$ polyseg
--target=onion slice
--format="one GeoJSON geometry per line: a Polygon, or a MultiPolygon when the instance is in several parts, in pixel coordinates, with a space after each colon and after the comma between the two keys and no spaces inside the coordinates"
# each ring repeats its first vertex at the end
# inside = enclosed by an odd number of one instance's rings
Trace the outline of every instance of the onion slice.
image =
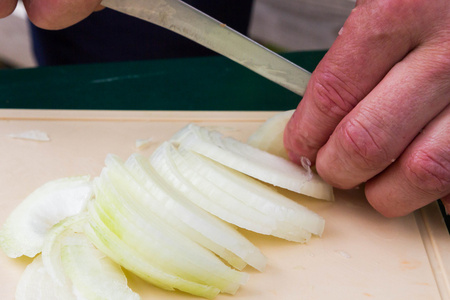
{"type": "Polygon", "coordinates": [[[170,291],[177,289],[181,291],[205,298],[212,299],[217,296],[221,291],[217,288],[200,284],[169,274],[156,267],[144,259],[137,253],[137,249],[124,243],[107,225],[108,219],[104,214],[101,209],[93,203],[89,203],[89,209],[90,221],[89,225],[85,230],[85,232],[96,247],[112,259],[127,269],[148,282],[160,288],[170,291]]]}
{"type": "Polygon", "coordinates": [[[172,141],[180,144],[180,147],[196,152],[231,168],[255,178],[270,184],[312,197],[325,200],[334,200],[333,190],[331,186],[323,181],[316,173],[309,174],[308,171],[285,159],[253,147],[230,137],[226,137],[216,131],[210,131],[207,129],[191,123],[173,136],[172,141]]]}
{"type": "Polygon", "coordinates": [[[35,141],[46,142],[50,141],[50,139],[47,133],[39,130],[29,130],[29,131],[18,133],[13,133],[9,135],[9,136],[13,138],[20,139],[35,141]]]}
{"type": "Polygon", "coordinates": [[[176,189],[183,193],[188,199],[203,209],[225,221],[242,228],[262,234],[270,235],[276,227],[275,222],[267,218],[262,214],[254,209],[246,205],[242,205],[224,191],[218,188],[206,178],[201,177],[192,169],[188,166],[182,164],[183,160],[178,160],[177,153],[170,153],[175,150],[174,146],[167,142],[162,145],[151,155],[150,160],[155,169],[176,189]]]}
{"type": "Polygon", "coordinates": [[[92,185],[89,180],[89,176],[63,178],[48,182],[31,193],[9,216],[0,232],[0,245],[7,256],[14,258],[24,255],[33,257],[42,250],[45,235],[53,225],[67,217],[75,215],[79,213],[85,209],[87,201],[92,197],[93,193],[92,185]]]}
{"type": "MultiPolygon", "coordinates": [[[[221,187],[234,198],[238,200],[241,206],[246,206],[251,207],[264,215],[266,219],[276,223],[276,229],[273,235],[291,240],[300,241],[295,239],[295,232],[301,232],[305,230],[311,233],[319,236],[323,233],[325,221],[322,217],[312,211],[288,198],[279,193],[274,189],[246,175],[226,167],[198,154],[182,149],[178,151],[172,148],[171,155],[180,155],[178,159],[186,164],[191,170],[195,170],[197,175],[207,178],[219,188],[221,187]]],[[[310,235],[306,234],[306,240],[310,235]]]]}
{"type": "Polygon", "coordinates": [[[219,218],[227,217],[229,222],[243,228],[263,234],[268,234],[288,240],[298,242],[307,242],[312,234],[321,235],[324,228],[324,220],[320,216],[288,198],[284,197],[273,189],[248,176],[226,167],[198,154],[182,149],[178,149],[170,143],[165,143],[156,150],[151,158],[154,163],[161,165],[160,168],[165,168],[165,172],[178,172],[182,179],[192,185],[191,189],[196,189],[198,193],[186,191],[185,195],[202,208],[209,210],[209,203],[215,203],[226,212],[234,212],[233,216],[239,216],[232,218],[221,210],[215,211],[211,209],[211,213],[216,213],[219,218]],[[209,201],[198,201],[197,193],[208,196],[209,201]],[[161,163],[165,161],[165,167],[161,163]],[[169,169],[168,165],[173,165],[169,169]],[[271,224],[269,229],[267,224],[271,224]]]}
{"type": "Polygon", "coordinates": [[[112,156],[108,164],[111,170],[114,164],[116,170],[114,174],[122,178],[118,178],[120,182],[128,182],[130,185],[130,190],[137,199],[141,199],[144,203],[145,207],[160,215],[164,216],[165,220],[179,231],[206,248],[212,251],[224,259],[237,269],[242,269],[247,263],[261,271],[265,268],[266,263],[266,259],[259,249],[232,227],[207,212],[194,204],[184,195],[174,188],[168,183],[156,172],[147,159],[140,155],[134,154],[129,157],[125,164],[126,168],[123,168],[117,160],[112,161],[112,156]],[[133,182],[131,178],[125,179],[128,170],[137,182],[133,182]],[[145,192],[139,187],[139,183],[144,188],[145,192]]]}
{"type": "MultiPolygon", "coordinates": [[[[125,244],[129,248],[134,248],[137,257],[165,273],[178,276],[183,279],[202,285],[214,287],[225,293],[234,293],[248,278],[247,274],[231,269],[212,253],[194,242],[187,237],[170,227],[166,222],[157,215],[150,212],[141,210],[126,187],[114,185],[108,177],[108,172],[102,172],[101,176],[95,180],[96,193],[95,210],[99,216],[96,228],[108,229],[99,232],[98,237],[110,236],[108,230],[119,238],[121,245],[125,244]],[[103,223],[103,227],[97,227],[103,223]]],[[[117,262],[123,265],[131,262],[117,262]]]]}
{"type": "Polygon", "coordinates": [[[66,278],[61,260],[61,243],[64,237],[70,234],[83,232],[83,228],[87,221],[87,216],[85,212],[65,219],[52,227],[45,236],[42,252],[42,259],[47,272],[55,283],[61,286],[68,284],[66,278]]]}
{"type": "Polygon", "coordinates": [[[70,285],[65,285],[61,286],[54,282],[44,266],[41,255],[37,255],[29,265],[25,269],[17,285],[15,297],[16,300],[28,300],[32,299],[37,300],[77,300],[77,298],[74,294],[70,285]]]}
{"type": "Polygon", "coordinates": [[[93,245],[83,233],[74,233],[63,237],[61,244],[61,257],[62,265],[67,276],[73,284],[76,295],[83,299],[137,300],[141,297],[132,291],[127,285],[127,280],[120,266],[114,262],[93,246],[93,245]]]}
{"type": "Polygon", "coordinates": [[[259,149],[284,158],[289,159],[287,152],[284,146],[284,131],[286,126],[288,122],[292,116],[295,110],[288,110],[276,114],[272,117],[268,119],[248,138],[247,143],[252,146],[259,149]]]}

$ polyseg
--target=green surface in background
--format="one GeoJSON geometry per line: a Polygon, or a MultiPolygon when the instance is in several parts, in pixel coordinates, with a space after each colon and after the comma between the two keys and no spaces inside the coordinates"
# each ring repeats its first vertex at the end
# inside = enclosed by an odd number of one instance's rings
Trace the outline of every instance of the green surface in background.
{"type": "MultiPolygon", "coordinates": [[[[98,64],[62,66],[0,71],[0,108],[62,109],[148,110],[285,110],[295,108],[301,97],[222,56],[210,57],[147,61],[140,61],[98,64]]],[[[314,69],[326,51],[313,51],[284,54],[286,58],[310,71],[314,69]]]]}

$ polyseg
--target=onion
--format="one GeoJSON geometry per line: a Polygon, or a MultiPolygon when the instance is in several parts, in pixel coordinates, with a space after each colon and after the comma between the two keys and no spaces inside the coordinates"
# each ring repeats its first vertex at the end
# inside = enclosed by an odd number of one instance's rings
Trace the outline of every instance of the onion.
{"type": "Polygon", "coordinates": [[[251,207],[239,203],[225,192],[207,179],[199,175],[192,169],[181,164],[182,161],[174,161],[179,157],[174,153],[168,154],[167,151],[173,150],[169,144],[165,143],[154,152],[150,159],[152,164],[173,187],[179,190],[194,203],[203,209],[230,223],[245,229],[263,234],[270,234],[276,228],[276,224],[272,220],[265,218],[265,216],[251,207]]]}
{"type": "Polygon", "coordinates": [[[247,143],[252,146],[259,149],[284,158],[289,159],[286,149],[285,149],[283,140],[284,136],[284,132],[286,125],[292,116],[295,110],[289,110],[276,114],[267,120],[248,138],[247,143]]]}
{"type": "MultiPolygon", "coordinates": [[[[237,269],[243,269],[247,263],[261,271],[265,268],[266,263],[266,259],[259,249],[257,248],[233,228],[226,223],[214,217],[204,210],[192,203],[186,196],[175,189],[162,178],[153,168],[147,159],[140,155],[134,154],[129,157],[125,165],[138,182],[145,188],[144,195],[138,196],[139,187],[135,183],[131,189],[137,199],[146,199],[144,206],[160,215],[176,229],[201,245],[220,256],[237,269]]],[[[114,174],[123,175],[127,172],[123,170],[114,174]]],[[[121,180],[123,183],[127,180],[121,180]]]]}
{"type": "MultiPolygon", "coordinates": [[[[183,158],[191,168],[197,170],[197,174],[201,174],[205,178],[210,178],[209,181],[220,187],[239,201],[241,205],[252,207],[257,211],[263,214],[265,218],[274,220],[280,233],[285,230],[292,230],[297,231],[306,230],[316,235],[321,235],[324,228],[324,222],[323,218],[305,207],[295,202],[279,193],[274,189],[246,175],[226,167],[198,154],[180,149],[179,152],[183,158]]],[[[173,150],[172,154],[176,153],[173,150]]]]}
{"type": "MultiPolygon", "coordinates": [[[[197,154],[181,149],[177,149],[171,144],[165,143],[153,153],[151,161],[161,166],[162,162],[166,163],[166,172],[178,172],[190,186],[186,184],[184,192],[187,197],[204,209],[222,218],[228,218],[228,221],[240,227],[260,233],[272,235],[292,241],[305,242],[311,237],[311,233],[321,235],[324,227],[324,220],[318,215],[278,193],[273,189],[245,175],[225,167],[197,154]],[[216,203],[221,210],[208,209],[211,202],[216,203]],[[208,197],[209,201],[199,201],[198,193],[208,197]],[[167,168],[172,160],[173,168],[167,168]]],[[[176,174],[167,178],[177,178],[176,174]]],[[[173,182],[175,189],[177,182],[173,182]]]]}
{"type": "Polygon", "coordinates": [[[89,176],[81,176],[58,179],[47,183],[37,189],[26,198],[11,214],[6,221],[0,233],[0,245],[5,253],[10,257],[14,258],[24,255],[33,257],[42,250],[45,235],[52,226],[67,217],[75,215],[79,213],[85,209],[87,201],[92,197],[93,192],[89,176]]]}
{"type": "Polygon", "coordinates": [[[86,222],[87,218],[85,213],[80,213],[80,214],[67,218],[52,227],[45,236],[42,252],[42,259],[47,272],[52,278],[53,281],[60,286],[68,284],[66,279],[61,260],[61,243],[63,238],[68,235],[76,232],[79,233],[83,232],[83,226],[86,222]]]}
{"type": "Polygon", "coordinates": [[[226,137],[216,131],[210,131],[204,128],[194,124],[190,124],[172,137],[173,142],[179,143],[181,148],[196,152],[238,171],[270,184],[312,197],[327,200],[334,200],[333,188],[322,180],[317,174],[309,174],[307,170],[289,161],[277,156],[253,147],[230,137],[226,137]]]}
{"type": "Polygon", "coordinates": [[[39,130],[32,130],[28,131],[19,133],[13,133],[9,135],[10,137],[18,139],[30,140],[33,141],[46,142],[50,141],[50,139],[47,133],[39,130]]]}
{"type": "MultiPolygon", "coordinates": [[[[135,255],[148,262],[165,273],[178,276],[189,281],[207,286],[215,287],[223,292],[233,294],[247,279],[247,274],[234,270],[227,266],[218,258],[210,252],[187,237],[169,226],[165,220],[150,211],[143,211],[125,186],[114,185],[105,170],[95,182],[96,191],[95,210],[99,216],[96,220],[104,225],[96,228],[107,227],[107,231],[117,236],[121,242],[131,248],[135,248],[135,255]]],[[[100,237],[106,236],[104,232],[96,230],[100,237]]],[[[134,260],[130,257],[122,257],[123,260],[134,260]]]]}
{"type": "Polygon", "coordinates": [[[26,268],[21,277],[17,285],[15,297],[16,300],[28,300],[32,299],[37,300],[76,300],[77,298],[74,294],[71,286],[65,285],[61,286],[54,282],[44,266],[41,255],[37,255],[33,260],[26,268]]]}
{"type": "Polygon", "coordinates": [[[120,266],[107,257],[103,253],[96,249],[84,234],[76,233],[71,235],[65,236],[62,242],[61,258],[65,273],[72,283],[74,287],[75,294],[80,298],[85,299],[132,300],[137,300],[141,297],[132,291],[127,285],[127,279],[120,266]]]}
{"type": "Polygon", "coordinates": [[[137,249],[128,245],[119,238],[104,222],[111,221],[100,208],[92,203],[89,205],[90,225],[85,230],[86,233],[97,248],[109,257],[124,267],[155,286],[166,290],[173,291],[176,289],[201,297],[212,299],[219,294],[220,290],[217,288],[193,282],[165,272],[155,266],[144,259],[137,253],[137,249]]]}
{"type": "MultiPolygon", "coordinates": [[[[10,258],[25,255],[32,257],[42,251],[25,270],[17,289],[17,299],[58,299],[139,299],[138,295],[129,289],[122,267],[156,286],[170,291],[177,290],[210,299],[221,293],[234,294],[248,279],[248,274],[242,271],[247,264],[260,271],[264,270],[267,260],[258,248],[237,231],[237,227],[295,242],[307,242],[312,235],[321,236],[326,222],[317,214],[277,192],[276,186],[321,199],[333,200],[333,189],[311,171],[310,165],[305,159],[303,168],[287,160],[202,127],[191,124],[175,134],[170,141],[162,143],[149,158],[133,153],[125,163],[116,155],[107,155],[102,173],[91,182],[89,176],[63,178],[47,183],[28,196],[10,215],[0,233],[0,245],[10,258]]],[[[253,142],[263,136],[282,121],[271,120],[272,124],[254,135],[253,142]]]]}
{"type": "Polygon", "coordinates": [[[135,300],[140,299],[139,295],[130,290],[127,285],[127,279],[119,266],[94,247],[83,232],[83,228],[87,221],[86,213],[81,214],[68,218],[53,227],[48,233],[44,243],[43,254],[36,257],[31,264],[27,267],[20,280],[16,292],[16,299],[22,300],[39,299],[45,300],[50,299],[72,299],[83,300],[88,299],[135,300]]]}

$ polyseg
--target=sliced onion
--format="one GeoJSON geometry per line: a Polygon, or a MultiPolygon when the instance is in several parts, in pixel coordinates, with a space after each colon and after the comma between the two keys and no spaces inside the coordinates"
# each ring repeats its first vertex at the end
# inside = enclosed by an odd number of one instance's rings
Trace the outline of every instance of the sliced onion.
{"type": "MultiPolygon", "coordinates": [[[[261,271],[265,268],[266,259],[260,250],[228,224],[216,218],[187,199],[185,195],[181,193],[168,184],[153,168],[147,159],[140,155],[135,154],[129,157],[125,164],[127,168],[134,177],[145,189],[149,193],[136,193],[140,190],[138,185],[134,184],[128,180],[121,179],[121,182],[130,182],[134,187],[129,186],[137,199],[148,199],[145,203],[147,207],[160,214],[164,213],[165,219],[179,231],[206,248],[212,251],[223,258],[236,268],[241,270],[248,263],[252,266],[261,271]],[[149,195],[152,195],[153,202],[149,199],[149,195]]],[[[114,174],[125,176],[127,170],[117,170],[114,174]]],[[[120,163],[117,167],[120,169],[120,163]]]]}
{"type": "Polygon", "coordinates": [[[238,171],[270,184],[312,197],[327,200],[333,200],[334,198],[332,187],[323,181],[317,174],[313,174],[312,179],[306,170],[289,161],[246,144],[230,137],[226,137],[216,131],[212,131],[194,124],[190,124],[173,136],[172,141],[180,143],[180,147],[196,152],[238,171]]]}
{"type": "Polygon", "coordinates": [[[41,252],[45,235],[52,226],[67,217],[75,215],[79,213],[85,209],[87,201],[92,197],[93,193],[92,186],[88,176],[64,178],[48,182],[29,195],[10,215],[0,233],[0,244],[6,254],[10,257],[18,257],[23,255],[34,257],[37,253],[41,252]]]}
{"type": "Polygon", "coordinates": [[[75,232],[79,233],[83,232],[83,227],[87,221],[87,217],[86,213],[80,213],[80,214],[67,218],[62,221],[51,228],[45,236],[42,252],[42,259],[47,272],[55,283],[61,286],[68,284],[66,278],[61,260],[61,243],[63,238],[67,235],[75,232]]]}
{"type": "Polygon", "coordinates": [[[27,266],[20,279],[16,289],[15,299],[18,300],[62,300],[60,299],[69,300],[78,300],[74,294],[71,285],[58,285],[47,272],[46,268],[44,266],[41,255],[37,255],[29,265],[27,266]]]}
{"type": "MultiPolygon", "coordinates": [[[[216,184],[216,186],[221,187],[235,199],[239,201],[241,206],[247,206],[251,207],[265,215],[267,220],[271,220],[277,224],[273,235],[291,240],[295,240],[296,232],[301,232],[305,230],[316,235],[321,235],[324,229],[324,219],[314,212],[284,196],[268,186],[250,177],[215,162],[205,157],[183,149],[176,150],[172,147],[171,155],[181,155],[180,160],[184,159],[184,163],[192,170],[204,178],[209,178],[209,181],[216,184]]],[[[305,237],[307,239],[309,235],[307,233],[305,237]]],[[[240,213],[238,209],[236,213],[240,213]]]]}
{"type": "MultiPolygon", "coordinates": [[[[120,265],[154,285],[170,291],[176,290],[211,299],[222,293],[234,294],[248,279],[248,274],[240,271],[248,264],[262,271],[266,264],[266,259],[259,249],[236,230],[235,226],[297,242],[307,242],[312,234],[320,236],[324,228],[323,218],[297,203],[278,193],[275,188],[260,181],[313,197],[328,200],[333,200],[333,189],[311,171],[306,160],[304,169],[285,159],[194,124],[190,125],[175,134],[170,142],[163,143],[153,154],[149,160],[138,154],[131,155],[125,164],[117,156],[109,155],[106,159],[106,166],[93,185],[88,176],[65,178],[47,183],[31,194],[13,211],[0,233],[0,245],[8,256],[17,257],[22,255],[33,256],[42,251],[25,271],[17,290],[17,299],[29,299],[39,289],[36,299],[140,299],[128,286],[120,265]]],[[[272,121],[251,138],[264,150],[278,141],[284,117],[272,121]],[[264,135],[276,130],[277,136],[266,144],[264,135]]]]}
{"type": "MultiPolygon", "coordinates": [[[[210,201],[220,203],[220,205],[226,207],[236,215],[248,220],[256,229],[248,229],[259,233],[268,234],[292,241],[300,242],[304,242],[310,239],[311,233],[303,227],[298,225],[299,223],[296,218],[303,218],[305,220],[304,216],[312,215],[317,219],[321,227],[319,230],[323,230],[323,219],[303,207],[298,208],[295,203],[290,202],[288,206],[284,206],[272,200],[269,195],[277,194],[272,189],[268,188],[261,193],[257,194],[253,189],[252,182],[256,186],[255,180],[247,176],[227,168],[197,154],[181,149],[178,151],[173,145],[165,144],[167,159],[171,159],[185,179],[189,181],[196,189],[205,194],[209,194],[210,201]],[[264,228],[268,223],[273,226],[269,232],[265,233],[258,228],[264,228]],[[297,212],[297,214],[289,219],[289,215],[297,212]],[[264,194],[264,192],[270,193],[267,198],[264,194]],[[291,208],[297,208],[296,212],[291,208]]],[[[288,199],[282,199],[288,203],[288,199]]],[[[240,224],[234,223],[235,225],[240,226],[240,224]]]]}
{"type": "Polygon", "coordinates": [[[218,188],[207,179],[200,176],[190,168],[182,164],[182,161],[176,161],[177,155],[168,153],[173,150],[173,146],[169,143],[165,143],[154,152],[150,158],[152,164],[173,187],[179,190],[194,203],[203,209],[230,223],[242,228],[259,233],[269,235],[276,229],[276,224],[271,220],[267,220],[264,215],[252,208],[247,206],[243,206],[232,197],[231,197],[224,191],[218,188]]]}
{"type": "Polygon", "coordinates": [[[30,140],[35,141],[46,142],[50,141],[50,139],[47,133],[39,130],[32,130],[28,131],[19,133],[13,133],[9,135],[10,137],[18,139],[30,140]]]}
{"type": "MultiPolygon", "coordinates": [[[[114,185],[120,185],[130,192],[142,211],[149,211],[163,219],[175,229],[206,248],[211,250],[228,261],[232,265],[240,269],[246,266],[245,262],[203,234],[202,232],[214,239],[221,239],[213,236],[214,230],[209,230],[220,225],[220,229],[227,230],[226,225],[202,211],[196,207],[185,201],[183,196],[169,189],[165,183],[158,175],[153,173],[150,166],[145,166],[146,160],[139,156],[133,155],[127,161],[127,168],[114,156],[109,156],[106,160],[108,174],[114,185]]],[[[220,235],[221,231],[215,233],[220,235]]],[[[225,235],[229,232],[224,232],[225,235]]]]}
{"type": "MultiPolygon", "coordinates": [[[[156,215],[148,212],[141,211],[127,191],[113,185],[109,180],[106,173],[103,172],[96,182],[96,197],[95,204],[97,214],[102,214],[97,219],[104,223],[106,227],[126,245],[134,248],[138,257],[159,269],[164,273],[180,277],[185,280],[194,282],[203,286],[210,286],[215,287],[226,293],[234,293],[240,285],[247,280],[248,275],[229,268],[214,255],[185,236],[174,230],[156,215]]],[[[107,232],[100,232],[97,236],[101,239],[107,232]]],[[[123,261],[119,263],[126,267],[123,261]]]]}
{"type": "Polygon", "coordinates": [[[289,159],[286,149],[285,149],[283,140],[284,136],[284,130],[288,122],[292,116],[295,110],[289,110],[276,114],[267,120],[248,138],[247,143],[252,146],[259,149],[284,158],[289,159]]]}
{"type": "Polygon", "coordinates": [[[95,248],[85,235],[81,233],[76,233],[65,236],[62,241],[61,254],[62,265],[67,276],[71,281],[75,288],[76,294],[80,296],[84,299],[133,300],[137,300],[141,297],[132,291],[127,285],[127,279],[119,265],[111,260],[101,252],[95,248]]]}
{"type": "Polygon", "coordinates": [[[125,243],[115,234],[109,229],[104,220],[109,220],[104,215],[102,216],[102,210],[91,202],[89,212],[91,219],[89,226],[85,230],[86,233],[96,246],[100,250],[122,266],[129,270],[148,282],[160,288],[170,291],[178,290],[202,297],[212,299],[219,294],[220,290],[217,288],[204,285],[183,279],[175,275],[169,274],[156,267],[145,260],[137,253],[135,248],[129,246],[125,243]]]}

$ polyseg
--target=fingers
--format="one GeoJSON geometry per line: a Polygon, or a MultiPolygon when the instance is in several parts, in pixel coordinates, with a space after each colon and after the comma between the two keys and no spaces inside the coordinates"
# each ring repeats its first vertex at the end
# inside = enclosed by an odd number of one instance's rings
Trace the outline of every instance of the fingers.
{"type": "Polygon", "coordinates": [[[373,207],[386,216],[392,217],[405,215],[438,199],[441,198],[448,214],[450,205],[450,106],[449,104],[446,109],[442,112],[430,123],[425,127],[423,131],[414,141],[397,162],[388,168],[385,172],[366,183],[365,190],[367,198],[373,207]]]}
{"type": "MultiPolygon", "coordinates": [[[[449,104],[450,84],[450,75],[447,70],[450,66],[450,62],[446,64],[436,57],[439,50],[433,49],[435,57],[431,58],[426,55],[430,49],[416,49],[394,67],[385,77],[340,123],[325,145],[320,150],[317,157],[317,170],[324,179],[337,187],[344,188],[351,188],[374,177],[395,161],[427,123],[440,113],[449,104]]],[[[439,49],[443,48],[441,43],[439,49]]]]}
{"type": "MultiPolygon", "coordinates": [[[[285,132],[285,146],[290,154],[292,160],[299,162],[301,156],[305,156],[314,162],[317,152],[326,142],[338,124],[382,79],[392,67],[417,45],[417,40],[409,36],[410,28],[400,22],[400,14],[405,14],[404,9],[399,11],[394,7],[375,8],[376,1],[368,1],[356,7],[344,25],[339,36],[324,58],[313,73],[305,95],[288,125],[285,132]]],[[[410,13],[403,18],[413,18],[414,14],[410,13]]],[[[419,23],[415,19],[413,24],[419,23]]]]}
{"type": "Polygon", "coordinates": [[[53,30],[66,28],[86,18],[93,12],[99,9],[101,0],[73,0],[69,1],[65,0],[23,0],[26,10],[31,21],[37,26],[44,29],[49,29],[53,30]]]}
{"type": "Polygon", "coordinates": [[[17,0],[1,0],[0,3],[0,18],[3,18],[9,16],[15,9],[17,5],[17,0]]]}
{"type": "Polygon", "coordinates": [[[357,6],[345,24],[339,37],[313,74],[304,97],[286,128],[284,139],[290,158],[299,163],[302,156],[307,156],[312,162],[316,158],[316,170],[326,181],[337,187],[349,188],[366,181],[366,196],[373,206],[387,216],[404,215],[440,197],[448,210],[450,206],[449,123],[448,106],[450,102],[450,35],[448,29],[450,25],[449,1],[439,0],[432,2],[422,1],[396,0],[392,1],[358,1],[357,6]],[[425,132],[418,133],[426,126],[425,132]]]}

